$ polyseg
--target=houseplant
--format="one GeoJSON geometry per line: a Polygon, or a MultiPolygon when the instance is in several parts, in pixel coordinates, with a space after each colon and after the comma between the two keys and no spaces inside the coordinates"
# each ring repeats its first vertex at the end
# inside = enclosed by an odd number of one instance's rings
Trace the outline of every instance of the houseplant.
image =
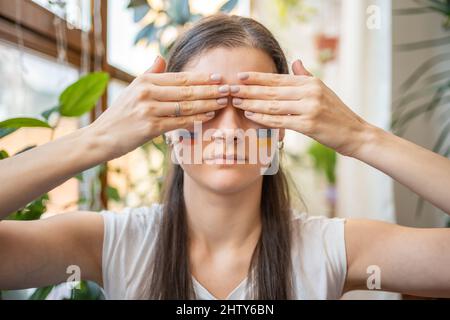
{"type": "MultiPolygon", "coordinates": [[[[65,117],[78,118],[91,111],[105,91],[109,80],[109,74],[102,72],[97,72],[88,74],[66,88],[59,97],[58,101],[58,105],[51,108],[42,113],[40,118],[23,117],[8,119],[0,122],[0,139],[5,137],[22,128],[29,127],[38,127],[45,128],[52,131],[51,140],[61,117],[65,117]]],[[[46,204],[50,196],[46,193],[19,210],[9,215],[6,220],[37,220],[46,212],[47,208],[46,204]]],[[[70,298],[75,299],[96,299],[101,298],[101,293],[98,286],[89,282],[81,282],[79,288],[75,288],[71,290],[70,298]]],[[[33,300],[46,298],[53,288],[52,286],[36,289],[30,297],[33,300]]],[[[10,156],[7,150],[0,150],[0,161],[10,156]]],[[[19,153],[35,147],[35,145],[31,145],[20,151],[19,153]]]]}

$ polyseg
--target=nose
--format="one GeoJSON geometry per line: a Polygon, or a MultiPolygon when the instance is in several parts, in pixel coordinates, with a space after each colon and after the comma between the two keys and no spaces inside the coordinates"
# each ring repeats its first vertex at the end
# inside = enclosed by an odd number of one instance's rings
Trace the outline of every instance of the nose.
{"type": "Polygon", "coordinates": [[[220,111],[213,120],[209,121],[210,128],[216,130],[212,137],[217,138],[225,138],[233,136],[235,141],[236,139],[237,141],[236,132],[240,129],[245,131],[244,124],[245,124],[241,114],[242,113],[240,109],[233,107],[231,103],[232,99],[233,98],[229,97],[227,106],[220,111]]]}

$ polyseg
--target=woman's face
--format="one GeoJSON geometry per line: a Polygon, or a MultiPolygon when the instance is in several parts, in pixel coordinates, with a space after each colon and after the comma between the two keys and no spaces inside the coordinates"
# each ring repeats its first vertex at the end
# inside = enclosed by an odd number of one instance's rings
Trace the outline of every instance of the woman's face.
{"type": "MultiPolygon", "coordinates": [[[[229,97],[228,105],[223,109],[216,111],[215,117],[211,120],[201,124],[202,137],[197,134],[193,139],[178,139],[181,131],[168,133],[176,142],[174,148],[179,151],[182,146],[184,151],[178,154],[177,158],[185,173],[185,178],[190,178],[203,187],[219,193],[232,193],[241,191],[253,183],[258,182],[271,159],[271,148],[277,148],[267,137],[268,130],[245,117],[244,111],[232,106],[231,101],[229,97]],[[260,156],[261,151],[265,158],[260,156]],[[183,152],[190,149],[189,153],[183,152]],[[232,159],[226,160],[227,157],[232,159]]],[[[223,83],[231,85],[241,83],[236,75],[240,72],[250,71],[270,73],[276,73],[276,68],[271,58],[263,52],[257,49],[241,47],[242,48],[219,48],[210,50],[195,58],[186,65],[183,71],[207,73],[217,73],[222,75],[223,83]]],[[[196,131],[191,127],[189,131],[199,133],[198,126],[196,131]]],[[[285,133],[280,131],[280,137],[285,133]]]]}

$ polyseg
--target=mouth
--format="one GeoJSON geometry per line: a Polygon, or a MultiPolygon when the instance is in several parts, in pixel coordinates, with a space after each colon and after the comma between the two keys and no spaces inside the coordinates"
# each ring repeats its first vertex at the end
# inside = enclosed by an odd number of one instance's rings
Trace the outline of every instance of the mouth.
{"type": "Polygon", "coordinates": [[[209,161],[222,161],[226,160],[231,161],[229,160],[238,161],[246,161],[248,160],[247,157],[235,154],[217,154],[219,155],[204,158],[204,160],[209,161]]]}

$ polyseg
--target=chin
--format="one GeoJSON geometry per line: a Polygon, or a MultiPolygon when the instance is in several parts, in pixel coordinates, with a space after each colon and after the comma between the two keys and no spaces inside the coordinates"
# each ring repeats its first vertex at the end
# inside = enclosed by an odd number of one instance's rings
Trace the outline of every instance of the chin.
{"type": "Polygon", "coordinates": [[[262,177],[260,173],[260,167],[256,165],[216,164],[212,165],[189,165],[183,166],[185,173],[198,184],[214,192],[224,194],[229,194],[239,192],[247,188],[254,183],[258,182],[262,177]]]}

